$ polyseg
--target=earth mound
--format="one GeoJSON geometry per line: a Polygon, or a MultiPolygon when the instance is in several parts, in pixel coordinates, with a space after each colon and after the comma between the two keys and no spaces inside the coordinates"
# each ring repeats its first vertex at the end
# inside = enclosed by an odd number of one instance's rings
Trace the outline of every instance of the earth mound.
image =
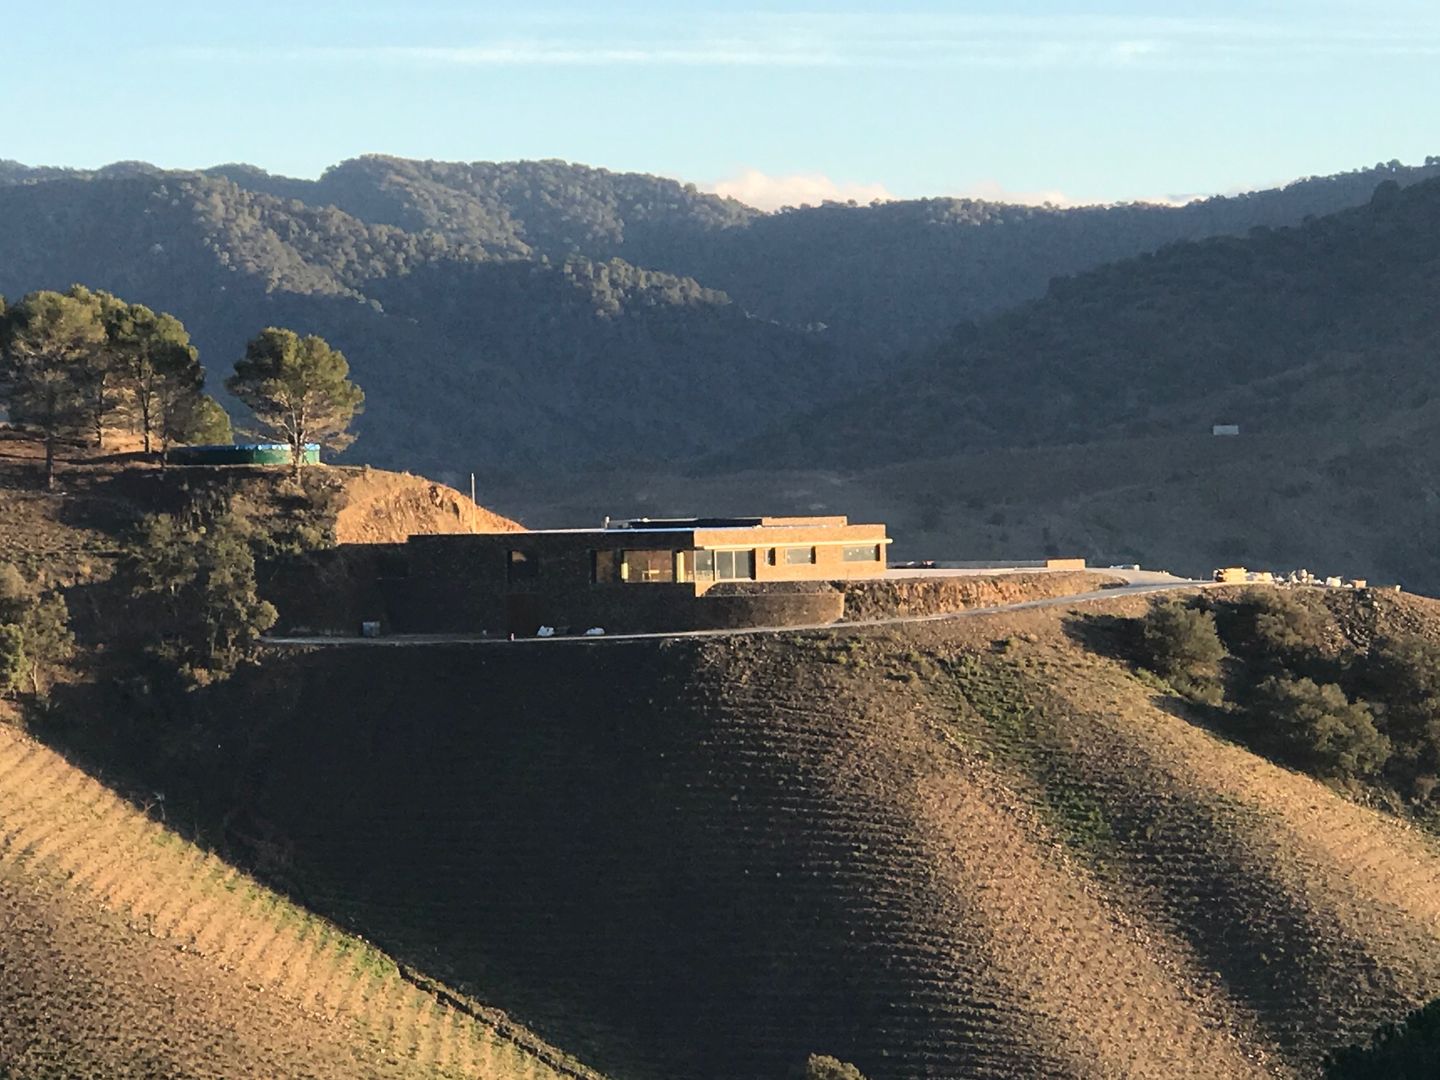
{"type": "Polygon", "coordinates": [[[524,526],[473,503],[468,497],[449,487],[409,474],[362,468],[341,470],[344,487],[343,503],[336,516],[334,531],[337,543],[402,543],[408,535],[428,533],[523,532],[524,526]]]}

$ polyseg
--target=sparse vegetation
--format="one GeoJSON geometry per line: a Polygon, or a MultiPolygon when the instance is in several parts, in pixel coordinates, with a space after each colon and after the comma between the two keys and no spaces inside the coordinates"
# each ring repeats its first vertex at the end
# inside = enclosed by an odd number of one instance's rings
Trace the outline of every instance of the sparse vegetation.
{"type": "Polygon", "coordinates": [[[1430,800],[1440,782],[1440,645],[1415,633],[1393,634],[1358,642],[1348,639],[1318,590],[1250,589],[1234,599],[1157,604],[1136,626],[1141,662],[1184,695],[1218,707],[1217,723],[1249,746],[1321,778],[1342,783],[1362,782],[1394,796],[1397,807],[1409,803],[1425,821],[1434,817],[1430,800]],[[1186,667],[1192,660],[1210,673],[1198,695],[1186,667]],[[1231,659],[1223,681],[1212,671],[1217,644],[1231,659]]]}

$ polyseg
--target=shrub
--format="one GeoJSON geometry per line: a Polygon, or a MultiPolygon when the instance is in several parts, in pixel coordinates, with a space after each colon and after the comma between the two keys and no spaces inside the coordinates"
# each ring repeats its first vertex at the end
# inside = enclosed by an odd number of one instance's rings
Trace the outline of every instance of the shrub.
{"type": "Polygon", "coordinates": [[[0,693],[15,692],[27,677],[35,694],[41,694],[44,688],[43,673],[70,659],[73,654],[74,639],[68,627],[69,613],[63,597],[57,592],[42,593],[11,564],[0,564],[0,627],[6,628],[6,640],[0,644],[0,693]]]}
{"type": "Polygon", "coordinates": [[[803,1080],[865,1080],[863,1074],[853,1065],[827,1055],[812,1054],[808,1059],[803,1074],[803,1080]]]}
{"type": "Polygon", "coordinates": [[[0,563],[0,623],[18,624],[33,595],[32,589],[22,574],[12,563],[0,563]]]}
{"type": "Polygon", "coordinates": [[[1379,641],[1357,666],[1357,681],[1361,693],[1375,704],[1380,726],[1394,744],[1395,754],[1391,767],[1403,785],[1410,786],[1413,794],[1422,795],[1417,786],[1422,777],[1440,773],[1440,647],[1416,635],[1379,641]]]}
{"type": "Polygon", "coordinates": [[[1141,639],[1145,665],[1171,681],[1178,689],[1196,696],[1219,697],[1214,685],[1218,663],[1227,653],[1217,633],[1213,615],[1176,601],[1164,601],[1153,606],[1141,622],[1141,639]]]}
{"type": "Polygon", "coordinates": [[[1355,779],[1373,775],[1384,766],[1391,753],[1391,742],[1376,729],[1370,709],[1362,702],[1351,703],[1341,688],[1332,684],[1318,684],[1309,679],[1269,676],[1256,688],[1250,713],[1260,741],[1270,743],[1280,754],[1314,775],[1339,779],[1355,779]]]}
{"type": "Polygon", "coordinates": [[[1275,589],[1250,589],[1236,603],[1229,606],[1220,624],[1225,642],[1232,652],[1242,655],[1246,660],[1271,669],[1305,669],[1312,672],[1323,658],[1330,637],[1331,619],[1313,595],[1275,589]]]}
{"type": "Polygon", "coordinates": [[[0,695],[12,693],[20,688],[28,665],[24,647],[23,633],[20,627],[14,624],[0,624],[0,695]]]}
{"type": "Polygon", "coordinates": [[[147,605],[149,618],[141,621],[150,635],[145,649],[193,682],[202,683],[228,674],[253,655],[260,635],[276,622],[275,608],[257,596],[254,558],[246,541],[245,525],[227,513],[203,525],[186,526],[166,514],[147,518],[127,553],[125,568],[133,595],[147,605]]]}
{"type": "Polygon", "coordinates": [[[1366,1045],[1352,1046],[1333,1052],[1324,1063],[1326,1080],[1430,1080],[1440,1074],[1440,1001],[1435,1001],[1411,1013],[1400,1022],[1382,1027],[1366,1045]]]}

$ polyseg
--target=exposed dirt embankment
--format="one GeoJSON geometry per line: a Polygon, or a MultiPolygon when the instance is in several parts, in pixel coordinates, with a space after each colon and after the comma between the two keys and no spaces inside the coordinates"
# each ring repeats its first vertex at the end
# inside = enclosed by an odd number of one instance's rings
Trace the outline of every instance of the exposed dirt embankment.
{"type": "Polygon", "coordinates": [[[1087,648],[1086,618],[1145,609],[1132,597],[1072,615],[1054,609],[888,629],[681,641],[317,651],[280,658],[256,680],[210,693],[210,708],[235,716],[234,736],[269,722],[264,753],[226,766],[242,777],[236,827],[284,846],[286,874],[315,902],[402,956],[426,957],[450,982],[473,988],[605,1071],[634,1078],[770,1079],[817,1050],[854,1061],[874,1080],[927,1076],[1164,1077],[1230,1077],[1315,1075],[1325,1049],[1352,1041],[1432,995],[1440,981],[1440,855],[1431,839],[1211,735],[1117,662],[1087,648]]]}
{"type": "Polygon", "coordinates": [[[344,500],[335,522],[335,535],[337,543],[398,543],[413,534],[524,531],[522,525],[479,506],[458,491],[421,477],[366,468],[337,470],[344,478],[344,500]]]}
{"type": "Polygon", "coordinates": [[[922,616],[1078,594],[1120,584],[1119,579],[1099,573],[1067,571],[995,575],[916,577],[910,579],[837,583],[845,595],[845,618],[850,621],[899,616],[922,616]]]}

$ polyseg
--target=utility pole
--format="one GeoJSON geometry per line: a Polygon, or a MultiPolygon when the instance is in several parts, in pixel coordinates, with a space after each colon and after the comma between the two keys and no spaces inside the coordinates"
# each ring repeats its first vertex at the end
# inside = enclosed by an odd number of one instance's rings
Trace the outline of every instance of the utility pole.
{"type": "Polygon", "coordinates": [[[474,471],[470,472],[470,497],[471,501],[470,520],[472,533],[476,532],[477,517],[476,502],[476,484],[474,471]]]}

